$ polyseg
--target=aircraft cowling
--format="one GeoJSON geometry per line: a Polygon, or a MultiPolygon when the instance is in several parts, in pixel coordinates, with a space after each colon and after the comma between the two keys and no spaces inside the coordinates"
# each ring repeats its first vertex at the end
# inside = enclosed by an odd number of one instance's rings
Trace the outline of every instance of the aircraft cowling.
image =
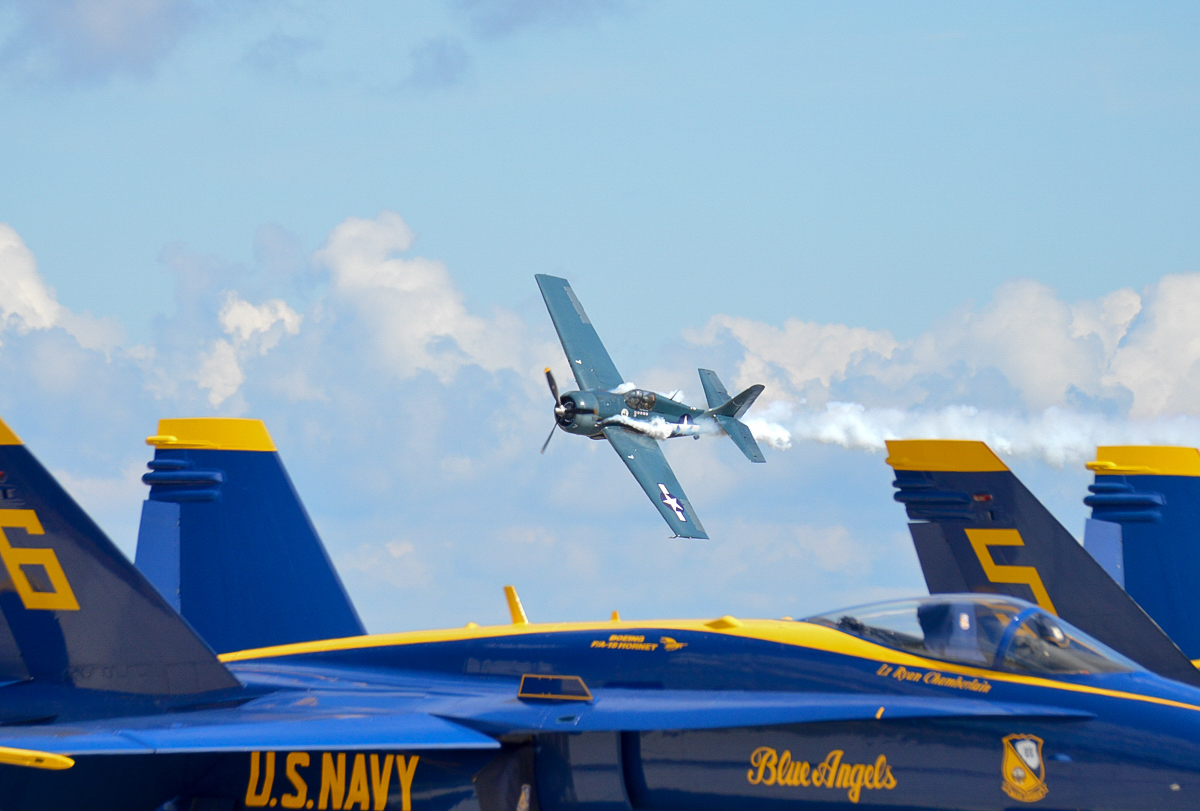
{"type": "Polygon", "coordinates": [[[620,397],[606,393],[600,393],[585,391],[566,392],[561,398],[562,413],[558,415],[558,423],[566,432],[587,436],[600,436],[599,422],[620,412],[623,402],[620,397]]]}

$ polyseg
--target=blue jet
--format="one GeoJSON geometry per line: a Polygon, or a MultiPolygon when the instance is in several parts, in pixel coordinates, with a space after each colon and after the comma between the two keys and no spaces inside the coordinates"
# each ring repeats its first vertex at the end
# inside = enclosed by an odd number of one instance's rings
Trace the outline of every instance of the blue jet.
{"type": "Polygon", "coordinates": [[[761,463],[766,461],[748,426],[739,421],[765,388],[761,385],[753,385],[732,398],[713,370],[698,370],[709,408],[694,408],[667,396],[639,389],[622,379],[567,279],[537,274],[536,279],[580,390],[561,394],[550,368],[544,370],[554,402],[555,425],[542,448],[543,453],[557,429],[595,439],[608,440],[677,537],[703,539],[708,537],[661,450],[657,440],[688,436],[698,439],[703,433],[727,434],[751,462],[761,463]]]}
{"type": "MultiPolygon", "coordinates": [[[[0,428],[0,677],[0,806],[4,811],[310,809],[345,811],[600,811],[865,807],[923,809],[1192,809],[1200,798],[1200,689],[1161,676],[1037,604],[1001,593],[946,594],[828,612],[799,621],[734,618],[531,624],[513,594],[510,625],[366,635],[261,423],[255,420],[164,420],[156,433],[136,557],[149,577],[124,558],[6,426],[0,428]]],[[[929,494],[961,515],[1004,483],[996,478],[989,490],[929,494]]],[[[955,463],[934,453],[906,457],[907,472],[945,471],[955,463]]],[[[985,535],[986,547],[1002,553],[1006,540],[985,535]]],[[[999,511],[986,529],[1013,528],[999,511]]]]}

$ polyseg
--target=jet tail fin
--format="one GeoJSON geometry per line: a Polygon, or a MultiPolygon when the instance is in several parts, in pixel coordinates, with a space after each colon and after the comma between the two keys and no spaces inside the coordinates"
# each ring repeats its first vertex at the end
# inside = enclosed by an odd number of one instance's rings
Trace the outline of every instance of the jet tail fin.
{"type": "Polygon", "coordinates": [[[137,562],[160,590],[218,653],[307,641],[360,635],[366,632],[287,473],[266,428],[260,420],[217,418],[160,420],[157,435],[146,439],[156,450],[143,481],[152,487],[144,505],[137,550],[137,562]]]}
{"type": "Polygon", "coordinates": [[[888,441],[888,462],[895,470],[896,500],[904,504],[911,520],[910,528],[931,593],[971,592],[1004,594],[1035,602],[1157,674],[1200,686],[1200,673],[1167,635],[1103,569],[983,442],[952,440],[888,441]]]}
{"type": "Polygon", "coordinates": [[[94,523],[6,425],[0,422],[0,589],[0,678],[11,680],[27,679],[93,690],[152,695],[185,695],[239,687],[238,683],[209,648],[94,523]]]}
{"type": "Polygon", "coordinates": [[[1118,568],[1127,591],[1180,647],[1189,658],[1200,658],[1200,601],[1195,588],[1200,581],[1200,546],[1195,542],[1200,531],[1200,452],[1193,448],[1154,446],[1109,446],[1097,448],[1097,460],[1088,464],[1096,476],[1084,503],[1093,508],[1085,543],[1101,562],[1118,568]]]}

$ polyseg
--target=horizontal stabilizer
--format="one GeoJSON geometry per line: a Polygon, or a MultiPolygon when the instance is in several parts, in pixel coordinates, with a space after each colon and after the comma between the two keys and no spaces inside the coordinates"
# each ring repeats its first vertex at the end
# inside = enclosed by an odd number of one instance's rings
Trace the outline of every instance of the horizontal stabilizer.
{"type": "Polygon", "coordinates": [[[888,462],[895,470],[895,500],[903,503],[912,522],[910,528],[931,593],[977,592],[1003,594],[1034,602],[1157,674],[1200,687],[1200,673],[1161,629],[1029,491],[983,442],[952,440],[888,441],[888,462]]]}
{"type": "Polygon", "coordinates": [[[765,459],[751,432],[747,426],[736,418],[722,415],[718,415],[714,418],[730,438],[751,462],[764,463],[765,459]]]}
{"type": "Polygon", "coordinates": [[[724,404],[730,400],[730,395],[714,371],[705,369],[698,369],[699,374],[706,398],[709,407],[714,409],[724,404]]]}

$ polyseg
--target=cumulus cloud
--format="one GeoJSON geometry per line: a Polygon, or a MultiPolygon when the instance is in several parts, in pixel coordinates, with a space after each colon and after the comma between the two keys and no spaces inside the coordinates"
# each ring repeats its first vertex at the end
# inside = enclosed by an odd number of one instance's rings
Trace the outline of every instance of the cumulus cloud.
{"type": "Polygon", "coordinates": [[[1048,287],[1028,279],[1002,284],[987,305],[957,312],[908,343],[895,341],[889,334],[834,325],[788,322],[782,330],[761,323],[719,316],[688,336],[697,345],[734,342],[742,354],[738,370],[739,384],[765,380],[772,388],[748,421],[757,438],[778,450],[802,439],[876,451],[889,439],[918,437],[980,439],[1006,454],[1036,456],[1057,467],[1087,458],[1099,443],[1200,444],[1200,335],[1195,328],[1200,311],[1200,274],[1166,276],[1140,293],[1122,288],[1096,300],[1065,303],[1048,287]]]}
{"type": "Polygon", "coordinates": [[[15,35],[0,47],[0,64],[11,73],[41,80],[63,80],[69,82],[99,82],[118,74],[148,77],[199,18],[199,8],[190,0],[8,0],[6,4],[15,10],[19,20],[15,35]]]}
{"type": "Polygon", "coordinates": [[[373,220],[351,217],[334,228],[324,247],[315,254],[315,261],[330,271],[337,305],[352,307],[359,319],[368,326],[370,339],[390,371],[404,378],[427,370],[446,383],[464,366],[475,365],[491,373],[505,368],[522,369],[524,325],[515,314],[496,309],[491,319],[470,314],[444,263],[424,258],[403,256],[412,246],[415,235],[400,215],[386,210],[373,220]]]}
{"type": "Polygon", "coordinates": [[[0,326],[24,334],[32,330],[44,330],[56,327],[62,328],[76,339],[83,348],[110,352],[123,338],[123,332],[118,324],[71,311],[58,302],[55,293],[45,282],[38,270],[34,255],[13,228],[0,222],[0,326]]]}

